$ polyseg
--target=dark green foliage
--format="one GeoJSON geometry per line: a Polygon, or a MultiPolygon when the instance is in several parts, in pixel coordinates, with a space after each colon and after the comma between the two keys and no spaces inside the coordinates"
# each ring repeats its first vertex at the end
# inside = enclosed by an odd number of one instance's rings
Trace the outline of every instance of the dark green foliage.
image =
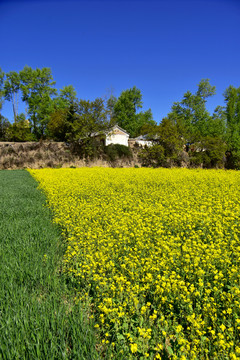
{"type": "Polygon", "coordinates": [[[9,125],[6,131],[6,136],[5,136],[8,141],[19,142],[33,141],[36,140],[35,136],[31,133],[31,129],[29,123],[25,118],[25,114],[21,114],[16,117],[16,119],[14,123],[9,125]]]}
{"type": "Polygon", "coordinates": [[[171,159],[169,160],[177,161],[179,154],[183,148],[184,142],[178,130],[177,124],[169,118],[164,118],[158,128],[158,133],[157,131],[158,138],[158,142],[164,149],[164,154],[166,159],[171,159]]]}
{"type": "Polygon", "coordinates": [[[69,122],[69,110],[67,109],[56,109],[50,116],[50,120],[47,126],[47,130],[48,136],[52,139],[56,141],[67,141],[67,134],[72,131],[71,130],[71,122],[69,122]]]}
{"type": "Polygon", "coordinates": [[[207,136],[207,137],[203,138],[201,142],[195,144],[190,147],[190,151],[188,152],[189,156],[190,164],[193,167],[198,167],[200,166],[204,168],[224,168],[225,158],[226,145],[221,138],[207,136]]]}
{"type": "Polygon", "coordinates": [[[65,246],[62,242],[60,230],[51,223],[51,215],[49,209],[43,206],[45,201],[43,194],[37,190],[37,184],[26,171],[0,171],[0,312],[0,359],[8,360],[17,359],[90,359],[98,359],[95,349],[95,340],[92,326],[88,320],[86,312],[82,310],[81,305],[74,304],[74,290],[61,273],[61,263],[65,246]]]}
{"type": "Polygon", "coordinates": [[[207,132],[209,136],[215,137],[219,137],[222,139],[226,139],[226,135],[227,117],[226,112],[224,107],[222,106],[217,106],[212,116],[209,120],[208,123],[208,127],[207,132]]]}
{"type": "Polygon", "coordinates": [[[73,123],[76,117],[75,115],[76,103],[77,103],[76,92],[73,87],[74,86],[69,85],[60,90],[60,96],[58,96],[52,100],[52,109],[50,113],[49,120],[46,127],[46,133],[47,137],[56,141],[66,141],[70,140],[73,136],[72,131],[73,133],[73,123]]]}
{"type": "Polygon", "coordinates": [[[83,139],[79,142],[73,142],[71,145],[71,152],[76,155],[77,155],[81,158],[86,160],[87,162],[96,159],[100,158],[103,153],[103,143],[97,138],[91,137],[93,138],[87,138],[83,139]]]}
{"type": "Polygon", "coordinates": [[[132,153],[129,147],[119,144],[111,144],[107,146],[105,146],[104,151],[107,156],[107,159],[111,161],[114,161],[120,158],[131,159],[132,157],[132,153]]]}
{"type": "Polygon", "coordinates": [[[4,79],[5,75],[1,68],[0,69],[0,109],[1,111],[4,100],[4,79]]]}
{"type": "Polygon", "coordinates": [[[180,163],[180,154],[182,153],[184,142],[178,130],[177,124],[170,118],[164,118],[160,124],[160,125],[149,126],[145,128],[148,132],[148,136],[150,140],[153,139],[155,145],[147,147],[140,151],[139,156],[143,163],[143,166],[154,166],[152,167],[179,165],[180,163]]]}
{"type": "Polygon", "coordinates": [[[227,142],[227,148],[228,152],[227,161],[227,168],[233,168],[240,169],[240,87],[236,88],[230,85],[226,90],[224,94],[226,105],[227,129],[227,136],[226,134],[227,142]]]}
{"type": "Polygon", "coordinates": [[[10,122],[4,117],[0,114],[0,141],[6,141],[7,139],[7,129],[9,128],[10,124],[10,122]]]}
{"type": "Polygon", "coordinates": [[[141,150],[140,151],[138,155],[140,160],[141,161],[143,166],[149,167],[159,167],[164,165],[165,161],[164,150],[163,146],[158,144],[159,145],[154,145],[150,147],[145,147],[141,150]]]}
{"type": "Polygon", "coordinates": [[[106,131],[110,129],[111,125],[107,119],[107,112],[105,108],[104,100],[102,98],[98,98],[93,101],[83,100],[77,101],[75,108],[75,117],[73,123],[73,127],[71,136],[73,141],[79,141],[79,139],[89,138],[94,137],[98,134],[102,134],[106,131]]]}

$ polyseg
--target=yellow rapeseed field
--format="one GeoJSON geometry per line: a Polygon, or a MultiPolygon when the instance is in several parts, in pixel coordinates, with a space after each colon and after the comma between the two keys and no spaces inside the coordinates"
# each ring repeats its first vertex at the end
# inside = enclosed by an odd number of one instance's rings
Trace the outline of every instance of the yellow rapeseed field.
{"type": "Polygon", "coordinates": [[[90,302],[99,338],[99,350],[106,358],[125,359],[240,359],[240,172],[234,171],[211,170],[163,169],[126,169],[83,168],[79,169],[55,169],[29,170],[46,194],[54,215],[54,221],[61,226],[68,245],[64,259],[64,270],[74,283],[77,290],[76,301],[90,302]]]}

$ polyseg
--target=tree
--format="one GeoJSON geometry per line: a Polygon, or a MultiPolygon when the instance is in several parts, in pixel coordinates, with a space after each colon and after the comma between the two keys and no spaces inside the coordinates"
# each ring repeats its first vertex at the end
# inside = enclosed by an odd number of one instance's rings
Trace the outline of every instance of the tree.
{"type": "Polygon", "coordinates": [[[209,79],[202,79],[198,85],[198,89],[194,95],[189,90],[185,93],[182,102],[175,102],[172,107],[172,111],[169,115],[177,120],[178,126],[182,129],[185,139],[186,143],[193,143],[201,140],[201,138],[208,135],[208,123],[212,120],[210,115],[206,108],[206,104],[207,98],[215,94],[215,87],[209,84],[209,79]]]}
{"type": "Polygon", "coordinates": [[[72,126],[73,122],[74,114],[72,107],[71,106],[68,108],[59,108],[50,114],[50,119],[47,125],[47,132],[48,136],[56,141],[65,141],[69,140],[69,137],[71,137],[72,131],[72,126]]]}
{"type": "Polygon", "coordinates": [[[226,146],[225,142],[219,137],[210,136],[206,136],[203,141],[203,142],[202,146],[204,151],[202,153],[203,167],[211,168],[216,167],[221,167],[221,169],[224,165],[224,160],[225,156],[226,146]]]}
{"type": "Polygon", "coordinates": [[[208,123],[208,135],[212,136],[213,137],[218,137],[222,139],[225,139],[226,135],[226,131],[227,119],[226,111],[224,107],[222,106],[217,106],[211,118],[208,123]]]}
{"type": "Polygon", "coordinates": [[[116,119],[117,124],[124,129],[130,134],[130,137],[135,137],[139,135],[143,126],[148,123],[155,124],[152,117],[152,113],[150,109],[145,112],[138,112],[142,107],[143,102],[142,101],[142,96],[141,91],[134,86],[133,88],[126,90],[121,93],[114,106],[114,111],[116,119]]]}
{"type": "Polygon", "coordinates": [[[69,86],[62,87],[64,88],[60,90],[60,98],[63,99],[67,106],[73,105],[77,100],[76,94],[77,96],[77,94],[73,86],[71,85],[67,85],[69,86]]]}
{"type": "Polygon", "coordinates": [[[10,123],[5,117],[0,114],[0,141],[6,141],[7,139],[7,129],[9,128],[10,124],[10,123]]]}
{"type": "Polygon", "coordinates": [[[174,119],[181,137],[184,139],[185,143],[191,150],[189,154],[191,164],[195,166],[202,165],[207,167],[220,166],[223,162],[224,142],[226,134],[226,113],[224,108],[219,106],[215,110],[212,117],[206,108],[207,99],[215,94],[216,88],[210,85],[209,79],[202,79],[198,85],[198,89],[194,95],[189,91],[185,92],[182,102],[175,102],[172,107],[172,111],[168,116],[169,118],[174,119]]]}
{"type": "Polygon", "coordinates": [[[101,137],[106,131],[110,130],[111,126],[111,121],[110,123],[107,117],[107,112],[103,98],[98,98],[93,101],[85,100],[80,100],[76,103],[74,108],[74,112],[71,119],[71,131],[68,135],[68,139],[73,145],[73,147],[79,151],[81,155],[91,158],[98,154],[98,149],[100,144],[96,137],[101,137]]]}
{"type": "Polygon", "coordinates": [[[76,92],[72,85],[68,85],[60,89],[60,95],[56,97],[52,100],[52,108],[49,121],[47,125],[46,132],[47,136],[54,139],[56,141],[68,141],[69,137],[72,132],[72,127],[76,106],[77,101],[76,92]]]}
{"type": "Polygon", "coordinates": [[[141,161],[143,166],[149,167],[150,166],[156,168],[154,167],[158,167],[163,166],[164,162],[165,162],[164,149],[162,145],[156,144],[150,147],[146,147],[140,150],[140,153],[139,151],[138,156],[141,161]]]}
{"type": "Polygon", "coordinates": [[[74,141],[79,141],[79,139],[91,138],[97,133],[103,133],[111,127],[107,119],[107,112],[104,105],[104,101],[102,98],[98,98],[93,101],[85,100],[80,100],[76,105],[76,115],[73,124],[73,132],[72,136],[74,141]]]}
{"type": "Polygon", "coordinates": [[[156,124],[156,123],[153,119],[153,115],[151,109],[149,109],[144,112],[140,111],[137,115],[138,121],[138,130],[136,131],[136,135],[145,134],[144,131],[144,127],[148,125],[149,126],[155,126],[156,124]]]}
{"type": "Polygon", "coordinates": [[[109,119],[112,123],[117,122],[116,117],[115,111],[115,107],[117,100],[117,98],[113,95],[111,94],[109,98],[107,100],[107,105],[106,105],[108,113],[109,119]]]}
{"type": "Polygon", "coordinates": [[[212,96],[215,95],[216,91],[216,87],[215,86],[211,86],[209,82],[209,79],[201,79],[199,84],[198,85],[198,89],[196,93],[197,96],[205,103],[207,98],[212,96]]]}
{"type": "Polygon", "coordinates": [[[179,132],[176,124],[173,119],[168,117],[161,120],[163,121],[158,125],[149,126],[145,126],[144,129],[146,132],[149,140],[154,140],[154,145],[150,147],[147,147],[141,151],[139,155],[145,166],[148,164],[155,167],[158,166],[168,166],[173,164],[177,164],[180,160],[180,155],[183,150],[183,140],[179,132]]]}
{"type": "Polygon", "coordinates": [[[1,111],[4,100],[4,87],[3,89],[4,83],[4,79],[5,75],[1,68],[0,69],[0,111],[1,111]]]}
{"type": "Polygon", "coordinates": [[[34,141],[35,139],[31,131],[28,120],[26,120],[25,116],[22,112],[21,114],[17,116],[15,122],[8,127],[6,131],[6,137],[8,141],[24,142],[27,141],[34,141]]]}
{"type": "Polygon", "coordinates": [[[15,122],[18,114],[19,88],[20,90],[20,76],[17,72],[13,71],[10,72],[6,74],[6,79],[4,82],[4,96],[7,101],[11,101],[12,102],[14,118],[14,120],[15,122]]]}
{"type": "Polygon", "coordinates": [[[227,133],[226,135],[227,139],[228,161],[228,167],[235,168],[240,168],[240,87],[236,88],[230,85],[226,90],[224,94],[226,105],[227,129],[227,133]]]}
{"type": "Polygon", "coordinates": [[[52,81],[53,79],[50,68],[45,68],[33,70],[31,67],[25,66],[23,70],[20,72],[21,86],[22,94],[23,92],[22,100],[25,101],[28,107],[28,115],[30,116],[30,120],[33,126],[33,132],[37,138],[44,136],[47,124],[50,118],[50,115],[52,111],[52,96],[56,93],[56,89],[52,87],[55,85],[55,81],[52,81]]]}
{"type": "Polygon", "coordinates": [[[164,118],[160,124],[158,130],[158,143],[164,148],[164,152],[165,158],[171,161],[177,161],[179,156],[179,154],[183,149],[183,147],[184,143],[182,138],[178,131],[177,125],[169,118],[164,118]]]}

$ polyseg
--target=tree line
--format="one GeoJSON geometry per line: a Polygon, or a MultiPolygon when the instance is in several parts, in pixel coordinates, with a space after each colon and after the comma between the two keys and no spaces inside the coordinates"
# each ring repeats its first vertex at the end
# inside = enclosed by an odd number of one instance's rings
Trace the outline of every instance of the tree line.
{"type": "Polygon", "coordinates": [[[135,87],[122,91],[118,98],[113,95],[103,98],[99,97],[92,101],[78,98],[73,85],[68,85],[57,91],[50,68],[34,69],[26,65],[20,72],[12,71],[5,74],[0,68],[0,112],[4,101],[10,101],[13,109],[13,118],[11,122],[0,114],[0,141],[37,141],[41,139],[49,139],[77,144],[84,150],[91,148],[94,141],[93,134],[103,133],[116,124],[126,130],[132,138],[142,135],[153,142],[153,146],[141,149],[139,156],[143,164],[147,166],[164,166],[181,165],[182,161],[187,161],[190,166],[240,168],[240,88],[229,86],[224,93],[225,106],[218,106],[211,115],[206,107],[207,99],[215,94],[216,88],[209,83],[209,79],[202,79],[198,85],[195,93],[188,91],[184,94],[182,100],[173,103],[170,113],[158,123],[154,121],[151,109],[142,112],[143,103],[141,91],[135,87]],[[25,113],[18,113],[18,105],[21,100],[25,105],[25,113]]]}
{"type": "Polygon", "coordinates": [[[201,166],[208,168],[222,167],[236,169],[240,169],[240,88],[229,86],[224,93],[225,106],[217,106],[212,115],[208,112],[206,107],[207,99],[215,94],[216,90],[215,86],[211,86],[208,79],[202,79],[199,84],[195,93],[187,91],[180,102],[174,102],[170,112],[167,117],[163,118],[160,124],[144,129],[149,136],[156,139],[156,145],[150,149],[143,151],[142,157],[146,164],[150,164],[158,166],[169,165],[180,165],[183,160],[187,161],[190,166],[201,166]],[[184,147],[185,151],[181,151],[184,147]]]}
{"type": "Polygon", "coordinates": [[[142,94],[136,87],[122,92],[118,99],[112,95],[107,98],[98,98],[92,101],[88,100],[78,99],[76,92],[72,85],[66,86],[58,92],[55,86],[56,82],[53,80],[51,69],[45,68],[35,70],[26,65],[23,70],[18,72],[12,71],[5,74],[0,68],[0,110],[1,110],[4,100],[12,102],[13,118],[12,124],[5,118],[1,114],[1,138],[11,137],[14,132],[18,130],[29,122],[30,133],[27,137],[36,140],[48,138],[60,141],[73,141],[80,138],[88,137],[95,132],[104,131],[116,123],[125,128],[133,137],[139,135],[141,129],[144,124],[155,124],[151,110],[145,111],[139,111],[142,107],[142,94]],[[19,101],[24,101],[26,108],[25,113],[18,114],[18,109],[19,101]]]}

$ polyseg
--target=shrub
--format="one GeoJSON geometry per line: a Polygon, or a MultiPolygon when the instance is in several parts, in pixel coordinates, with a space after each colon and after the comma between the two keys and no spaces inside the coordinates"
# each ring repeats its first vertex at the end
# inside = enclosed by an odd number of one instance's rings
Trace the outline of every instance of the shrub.
{"type": "Polygon", "coordinates": [[[165,160],[164,153],[164,149],[162,145],[152,145],[154,146],[144,148],[139,152],[138,156],[141,161],[143,166],[147,167],[151,166],[152,167],[156,167],[163,166],[164,160],[165,160]]]}
{"type": "Polygon", "coordinates": [[[206,168],[220,168],[224,167],[224,162],[226,146],[223,141],[223,140],[217,137],[215,138],[207,136],[199,143],[197,148],[194,152],[194,149],[189,153],[190,157],[190,162],[191,166],[196,167],[200,166],[206,168]]]}
{"type": "Polygon", "coordinates": [[[102,143],[97,140],[99,139],[91,138],[88,138],[81,140],[81,142],[72,142],[70,146],[70,150],[72,154],[78,155],[79,157],[83,159],[84,157],[87,162],[96,159],[94,158],[99,158],[102,154],[102,143]]]}
{"type": "Polygon", "coordinates": [[[107,156],[107,160],[114,161],[118,159],[119,158],[124,158],[131,159],[132,157],[132,153],[129,147],[119,144],[111,144],[107,146],[106,145],[104,151],[107,156]]]}

